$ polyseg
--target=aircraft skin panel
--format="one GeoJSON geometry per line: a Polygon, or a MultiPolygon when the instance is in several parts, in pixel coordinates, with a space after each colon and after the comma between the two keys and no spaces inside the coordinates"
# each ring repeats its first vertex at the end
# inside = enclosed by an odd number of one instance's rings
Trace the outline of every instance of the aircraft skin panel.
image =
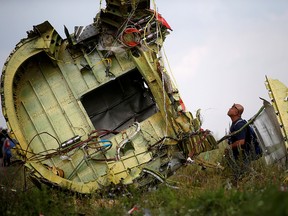
{"type": "MultiPolygon", "coordinates": [[[[77,118],[79,123],[79,114],[81,110],[71,92],[60,71],[48,64],[43,63],[46,58],[36,59],[37,63],[36,65],[32,60],[27,66],[27,70],[19,72],[23,74],[21,78],[14,89],[14,94],[20,97],[15,97],[16,111],[21,128],[26,131],[25,135],[29,141],[34,135],[45,131],[51,134],[51,136],[55,136],[61,141],[64,141],[80,132],[73,131],[73,126],[70,119],[77,118]],[[34,130],[26,130],[28,128],[34,128],[34,130]],[[73,115],[68,115],[71,113],[76,113],[73,115]],[[22,118],[22,116],[26,116],[26,118],[22,118]],[[32,64],[37,66],[31,66],[32,64]]],[[[58,148],[59,144],[54,141],[52,147],[54,148],[58,148]]],[[[46,137],[41,135],[41,139],[46,139],[51,140],[51,138],[46,137]]],[[[39,150],[34,150],[40,153],[43,149],[39,150]]],[[[82,122],[83,125],[88,123],[82,122]]],[[[83,117],[82,120],[86,120],[83,117]]]]}
{"type": "Polygon", "coordinates": [[[264,154],[264,158],[267,164],[271,164],[279,162],[285,164],[287,153],[285,145],[285,139],[282,133],[279,123],[278,118],[273,107],[268,101],[264,100],[263,103],[263,109],[256,118],[253,122],[253,128],[257,135],[260,144],[264,154]]]}
{"type": "Polygon", "coordinates": [[[83,50],[73,53],[69,53],[66,51],[67,47],[67,44],[63,44],[61,47],[59,57],[59,58],[64,60],[57,61],[57,65],[58,65],[67,81],[74,93],[76,98],[80,97],[87,92],[104,84],[112,79],[121,75],[135,68],[135,65],[131,61],[127,61],[129,55],[123,54],[118,56],[116,55],[110,58],[105,58],[101,53],[96,50],[94,51],[89,51],[92,53],[87,53],[88,51],[83,50]],[[110,69],[108,75],[106,70],[108,66],[111,70],[110,69]]]}
{"type": "Polygon", "coordinates": [[[285,140],[286,149],[288,149],[288,88],[280,81],[276,79],[273,79],[266,77],[266,87],[268,90],[269,96],[271,99],[272,104],[276,113],[278,121],[280,124],[281,131],[285,140]]]}

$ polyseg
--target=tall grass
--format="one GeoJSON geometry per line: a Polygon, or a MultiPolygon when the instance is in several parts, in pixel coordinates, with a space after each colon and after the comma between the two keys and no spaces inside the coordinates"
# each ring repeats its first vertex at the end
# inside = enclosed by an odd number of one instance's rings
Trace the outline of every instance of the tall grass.
{"type": "MultiPolygon", "coordinates": [[[[192,164],[182,167],[169,179],[178,182],[178,189],[171,188],[164,184],[157,185],[146,190],[139,190],[131,187],[128,194],[126,190],[114,197],[104,195],[94,194],[90,196],[80,196],[73,194],[44,187],[44,186],[39,189],[29,182],[23,181],[25,179],[23,167],[19,166],[12,166],[7,168],[3,168],[0,172],[0,180],[1,186],[0,193],[0,215],[70,215],[127,215],[130,209],[134,215],[222,215],[288,215],[288,193],[283,182],[285,176],[285,172],[277,166],[266,166],[261,159],[251,164],[251,171],[244,174],[240,180],[235,185],[231,180],[231,170],[204,169],[198,165],[192,164]]],[[[211,160],[221,160],[221,153],[216,157],[211,158],[216,154],[204,153],[201,157],[211,160]]]]}

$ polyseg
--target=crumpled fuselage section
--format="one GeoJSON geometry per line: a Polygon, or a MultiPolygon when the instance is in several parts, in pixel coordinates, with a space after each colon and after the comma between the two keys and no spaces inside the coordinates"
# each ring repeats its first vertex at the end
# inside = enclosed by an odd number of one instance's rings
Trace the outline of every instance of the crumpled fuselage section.
{"type": "Polygon", "coordinates": [[[28,169],[31,177],[42,182],[80,193],[91,193],[116,184],[142,186],[157,182],[164,182],[168,184],[167,177],[186,162],[187,157],[192,158],[201,153],[216,148],[216,142],[210,131],[201,129],[200,118],[195,118],[187,111],[176,87],[171,81],[162,61],[160,49],[171,28],[165,19],[158,13],[150,9],[150,1],[107,1],[107,7],[98,13],[93,23],[87,26],[77,26],[72,34],[65,26],[66,39],[62,39],[48,21],[35,26],[33,30],[28,33],[28,37],[19,43],[8,58],[3,69],[1,80],[3,113],[13,138],[18,139],[17,152],[28,169]]]}

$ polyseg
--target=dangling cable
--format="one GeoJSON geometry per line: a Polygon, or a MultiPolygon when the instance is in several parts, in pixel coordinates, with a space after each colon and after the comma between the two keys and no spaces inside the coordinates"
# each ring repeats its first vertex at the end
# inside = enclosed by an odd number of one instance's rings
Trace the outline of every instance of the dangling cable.
{"type": "Polygon", "coordinates": [[[172,78],[173,82],[172,82],[174,87],[177,89],[178,89],[178,85],[172,70],[167,56],[165,51],[164,44],[162,45],[162,49],[161,49],[164,55],[165,59],[165,64],[166,62],[168,67],[169,71],[168,69],[169,74],[172,78]]]}
{"type": "MultiPolygon", "coordinates": [[[[165,116],[165,122],[166,126],[165,128],[165,132],[164,136],[167,137],[168,129],[168,116],[166,104],[165,85],[165,79],[164,71],[165,70],[161,69],[161,65],[160,63],[160,68],[162,83],[163,101],[164,110],[165,116]]],[[[157,20],[157,15],[158,13],[156,5],[155,0],[153,0],[153,5],[154,11],[153,15],[147,24],[145,28],[144,35],[146,31],[146,29],[148,24],[151,20],[151,19],[155,17],[157,20]]],[[[156,37],[157,35],[156,41],[160,35],[160,40],[163,41],[162,37],[161,30],[160,26],[158,22],[156,22],[156,37]]],[[[159,60],[160,61],[162,61],[160,49],[161,45],[157,43],[156,42],[158,53],[160,53],[159,60]]],[[[164,144],[165,140],[165,138],[163,141],[164,144]]],[[[145,34],[144,36],[145,39],[145,34]]]]}
{"type": "MultiPolygon", "coordinates": [[[[117,32],[116,33],[116,37],[112,44],[114,46],[117,42],[121,42],[122,44],[121,38],[128,25],[129,22],[133,16],[138,6],[139,2],[138,0],[136,7],[135,5],[135,7],[129,14],[129,15],[120,27],[119,27],[117,32]]],[[[110,52],[107,52],[104,57],[108,57],[110,54],[110,52]]]]}
{"type": "Polygon", "coordinates": [[[141,129],[140,124],[137,122],[136,122],[132,125],[134,126],[135,124],[136,128],[135,132],[132,132],[134,133],[128,136],[127,137],[127,138],[122,140],[119,144],[119,146],[117,150],[116,151],[116,156],[117,160],[120,160],[121,159],[120,152],[121,148],[125,146],[125,144],[133,139],[138,133],[141,129]]]}
{"type": "MultiPolygon", "coordinates": [[[[165,117],[165,125],[166,123],[165,132],[165,137],[167,136],[168,128],[168,116],[166,106],[166,98],[165,91],[166,93],[165,88],[165,81],[164,77],[163,70],[161,70],[162,82],[162,86],[163,98],[163,102],[165,117]]],[[[164,140],[163,141],[164,143],[164,140]]]]}
{"type": "MultiPolygon", "coordinates": [[[[143,37],[143,41],[147,49],[151,50],[149,51],[155,51],[149,47],[146,40],[147,38],[146,37],[147,29],[150,24],[155,16],[155,9],[154,12],[152,16],[151,16],[149,20],[146,24],[144,28],[143,37]]],[[[157,22],[156,23],[157,25],[157,22]]]]}

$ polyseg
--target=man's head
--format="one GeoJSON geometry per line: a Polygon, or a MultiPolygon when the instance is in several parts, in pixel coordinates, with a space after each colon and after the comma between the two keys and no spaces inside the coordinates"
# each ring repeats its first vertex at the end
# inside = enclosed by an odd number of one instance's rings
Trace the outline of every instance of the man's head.
{"type": "Polygon", "coordinates": [[[240,104],[236,104],[234,103],[228,111],[227,115],[232,118],[234,118],[241,117],[241,116],[244,111],[244,107],[240,104]]]}

